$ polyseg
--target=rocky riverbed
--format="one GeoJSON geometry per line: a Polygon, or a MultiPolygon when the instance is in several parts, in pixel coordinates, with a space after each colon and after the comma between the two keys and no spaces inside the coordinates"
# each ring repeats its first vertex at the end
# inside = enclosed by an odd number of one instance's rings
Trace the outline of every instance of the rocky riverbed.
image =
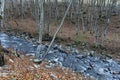
{"type": "MultiPolygon", "coordinates": [[[[49,62],[49,64],[45,66],[48,68],[49,68],[56,65],[59,66],[63,66],[71,69],[76,72],[82,73],[84,75],[89,78],[90,77],[95,78],[93,79],[108,80],[120,80],[120,63],[110,57],[109,57],[102,55],[98,54],[100,55],[95,55],[95,52],[93,51],[84,50],[84,51],[80,53],[76,51],[70,52],[72,53],[67,53],[66,51],[62,50],[62,48],[57,45],[54,45],[49,52],[49,53],[46,57],[46,58],[49,62]]],[[[27,54],[31,54],[34,55],[36,51],[37,45],[34,45],[31,41],[27,41],[23,39],[22,39],[19,37],[12,36],[8,36],[8,35],[4,33],[0,33],[0,37],[1,45],[5,48],[13,48],[15,50],[25,53],[27,56],[27,54]]],[[[45,52],[48,46],[46,45],[41,45],[41,51],[45,52]]]]}

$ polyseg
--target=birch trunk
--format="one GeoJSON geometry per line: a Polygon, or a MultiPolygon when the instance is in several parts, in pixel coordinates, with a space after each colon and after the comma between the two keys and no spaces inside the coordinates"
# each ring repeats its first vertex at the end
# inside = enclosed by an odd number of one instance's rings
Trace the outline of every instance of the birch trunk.
{"type": "Polygon", "coordinates": [[[0,12],[1,18],[2,18],[0,22],[1,22],[0,25],[0,27],[3,27],[4,17],[4,7],[5,1],[3,0],[1,0],[0,8],[0,12]]]}
{"type": "Polygon", "coordinates": [[[42,35],[44,23],[44,0],[39,0],[39,6],[41,11],[40,20],[40,27],[39,31],[40,29],[39,34],[39,42],[41,45],[42,41],[42,35]]]}

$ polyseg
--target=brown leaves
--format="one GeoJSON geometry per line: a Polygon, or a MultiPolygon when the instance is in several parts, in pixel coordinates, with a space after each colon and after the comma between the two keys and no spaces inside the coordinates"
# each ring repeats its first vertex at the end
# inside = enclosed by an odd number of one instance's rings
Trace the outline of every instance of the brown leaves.
{"type": "MultiPolygon", "coordinates": [[[[24,59],[20,59],[20,58],[14,56],[13,58],[12,56],[12,58],[7,55],[5,55],[6,63],[7,66],[9,66],[5,68],[5,72],[1,73],[0,74],[8,74],[4,76],[0,76],[0,80],[15,80],[13,79],[18,80],[55,80],[59,79],[64,80],[77,80],[78,78],[78,77],[75,73],[70,70],[63,67],[62,68],[56,67],[54,67],[47,69],[45,66],[47,62],[45,62],[41,63],[41,65],[33,63],[34,62],[30,61],[29,57],[24,57],[24,59]]],[[[4,68],[3,66],[0,70],[2,70],[4,68]]],[[[81,75],[80,77],[82,78],[81,75]]]]}

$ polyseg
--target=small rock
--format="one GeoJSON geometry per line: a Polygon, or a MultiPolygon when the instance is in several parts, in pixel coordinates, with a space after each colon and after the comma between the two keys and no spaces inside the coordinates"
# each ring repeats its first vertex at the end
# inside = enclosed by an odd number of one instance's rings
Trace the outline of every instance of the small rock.
{"type": "Polygon", "coordinates": [[[120,74],[120,72],[118,71],[112,71],[112,74],[120,74]]]}
{"type": "Polygon", "coordinates": [[[90,55],[90,54],[88,50],[84,50],[82,53],[83,57],[86,57],[90,55]]]}
{"type": "Polygon", "coordinates": [[[90,51],[90,55],[93,56],[95,53],[95,51],[90,51]]]}
{"type": "Polygon", "coordinates": [[[90,80],[96,80],[94,76],[90,76],[90,80]]]}
{"type": "Polygon", "coordinates": [[[72,48],[72,53],[79,53],[79,52],[76,48],[72,48]]]}
{"type": "Polygon", "coordinates": [[[61,49],[62,49],[62,45],[59,45],[58,48],[61,49]]]}
{"type": "Polygon", "coordinates": [[[54,52],[50,50],[48,53],[49,54],[53,53],[54,52]]]}
{"type": "Polygon", "coordinates": [[[45,65],[46,68],[49,69],[53,66],[47,65],[45,65]]]}
{"type": "Polygon", "coordinates": [[[30,70],[34,70],[34,67],[30,66],[29,67],[30,70]]]}
{"type": "Polygon", "coordinates": [[[97,73],[102,75],[105,74],[104,71],[104,69],[102,68],[100,68],[97,73]]]}
{"type": "Polygon", "coordinates": [[[36,68],[39,68],[41,66],[34,64],[35,69],[36,68]]]}
{"type": "Polygon", "coordinates": [[[42,61],[42,59],[34,59],[33,62],[37,63],[41,63],[42,61]]]}
{"type": "Polygon", "coordinates": [[[108,60],[107,61],[107,62],[112,63],[114,62],[112,61],[114,60],[110,59],[108,60]]]}
{"type": "Polygon", "coordinates": [[[31,53],[27,54],[25,55],[27,56],[35,56],[35,54],[31,53]]]}
{"type": "Polygon", "coordinates": [[[13,63],[14,61],[11,59],[8,60],[13,63]]]}
{"type": "Polygon", "coordinates": [[[57,79],[57,76],[55,74],[51,73],[50,76],[52,79],[57,79]]]}

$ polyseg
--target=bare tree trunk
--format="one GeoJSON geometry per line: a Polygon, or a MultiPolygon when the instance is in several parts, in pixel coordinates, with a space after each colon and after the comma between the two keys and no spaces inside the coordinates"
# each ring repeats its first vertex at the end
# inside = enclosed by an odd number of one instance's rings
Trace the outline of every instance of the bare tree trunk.
{"type": "Polygon", "coordinates": [[[23,16],[24,10],[23,9],[24,1],[22,0],[20,0],[21,10],[21,16],[23,21],[23,16]]]}
{"type": "Polygon", "coordinates": [[[39,5],[38,0],[35,0],[35,16],[36,28],[36,32],[40,31],[39,30],[39,11],[40,13],[39,9],[40,10],[38,5],[38,3],[39,5]]]}
{"type": "Polygon", "coordinates": [[[42,48],[42,35],[44,23],[44,0],[38,0],[38,4],[40,9],[40,16],[39,20],[40,18],[40,23],[39,36],[39,45],[37,46],[37,50],[35,56],[34,62],[38,62],[42,61],[38,59],[42,57],[41,46],[42,48]]]}
{"type": "MultiPolygon", "coordinates": [[[[83,13],[81,8],[81,16],[82,22],[82,26],[83,34],[85,31],[85,26],[83,13]]],[[[84,1],[82,0],[82,4],[81,4],[82,6],[84,1]]]]}
{"type": "Polygon", "coordinates": [[[82,7],[81,4],[81,0],[78,0],[78,3],[76,9],[76,35],[79,35],[80,33],[80,16],[79,18],[82,7]]]}
{"type": "MultiPolygon", "coordinates": [[[[0,23],[1,21],[0,26],[1,27],[3,27],[4,13],[4,0],[0,0],[0,17],[1,15],[0,23]]],[[[4,53],[0,52],[0,66],[3,66],[4,64],[4,53]]],[[[1,42],[0,44],[1,46],[1,42]]]]}
{"type": "Polygon", "coordinates": [[[54,5],[55,9],[55,19],[54,32],[55,32],[57,28],[57,24],[58,14],[58,1],[56,0],[54,1],[55,7],[54,5]]]}
{"type": "Polygon", "coordinates": [[[42,35],[44,23],[44,0],[39,0],[39,6],[41,11],[40,20],[40,25],[39,38],[39,42],[41,45],[42,41],[42,35]],[[41,4],[40,5],[40,3],[41,3],[41,4]]]}
{"type": "Polygon", "coordinates": [[[3,0],[1,0],[0,9],[1,7],[0,12],[0,14],[2,19],[0,21],[0,27],[3,27],[4,19],[4,9],[5,1],[3,0]]]}
{"type": "Polygon", "coordinates": [[[47,11],[48,16],[47,29],[46,34],[50,35],[50,24],[51,18],[50,20],[51,16],[51,5],[50,0],[47,0],[48,7],[47,5],[48,9],[48,13],[47,11]]]}
{"type": "Polygon", "coordinates": [[[102,36],[102,45],[104,48],[104,45],[106,38],[108,28],[108,24],[109,25],[112,13],[112,9],[113,10],[115,6],[114,5],[116,4],[116,0],[111,1],[109,2],[110,1],[107,2],[108,6],[105,7],[107,8],[106,11],[105,17],[106,16],[105,24],[102,31],[103,31],[102,36]],[[115,1],[115,2],[114,3],[114,1],[115,1]]]}

